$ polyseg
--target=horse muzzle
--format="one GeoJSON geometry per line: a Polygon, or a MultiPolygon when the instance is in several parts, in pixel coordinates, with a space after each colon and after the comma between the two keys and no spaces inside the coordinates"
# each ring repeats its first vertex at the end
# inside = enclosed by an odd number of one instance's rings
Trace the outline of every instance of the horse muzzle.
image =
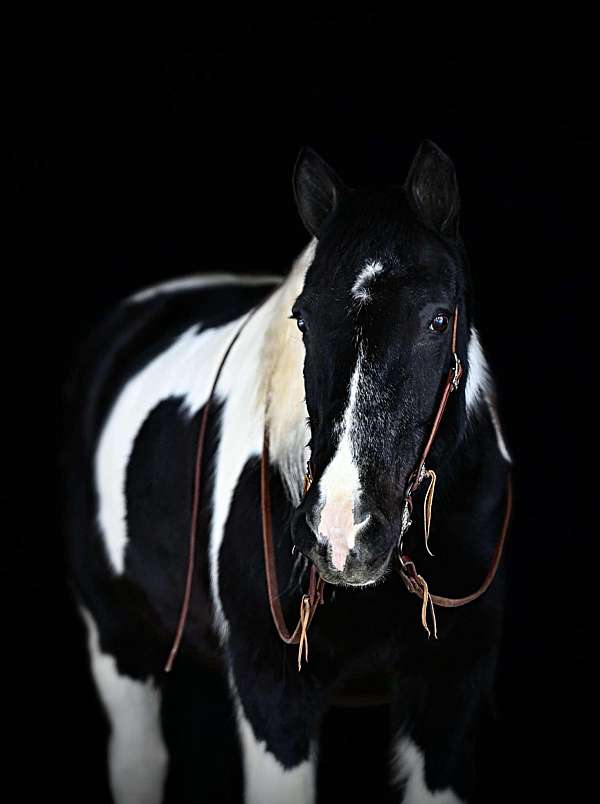
{"type": "Polygon", "coordinates": [[[362,509],[360,521],[356,522],[342,507],[325,521],[313,510],[307,510],[301,505],[295,513],[292,525],[292,536],[294,544],[316,567],[322,579],[331,584],[358,586],[374,584],[384,576],[388,567],[395,543],[391,529],[384,515],[376,508],[362,509]]]}

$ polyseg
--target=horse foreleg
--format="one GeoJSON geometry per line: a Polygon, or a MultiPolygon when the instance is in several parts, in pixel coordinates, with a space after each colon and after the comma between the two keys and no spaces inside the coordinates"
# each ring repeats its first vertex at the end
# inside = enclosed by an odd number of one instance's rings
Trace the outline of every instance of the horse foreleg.
{"type": "Polygon", "coordinates": [[[111,791],[115,804],[161,804],[168,765],[168,756],[162,733],[160,721],[161,693],[149,682],[140,682],[119,673],[114,658],[101,650],[96,624],[89,611],[80,605],[80,611],[87,627],[91,668],[94,682],[110,723],[110,733],[108,749],[108,768],[111,791]]]}
{"type": "Polygon", "coordinates": [[[273,694],[273,689],[261,691],[259,684],[240,692],[236,683],[232,681],[231,687],[234,700],[243,766],[245,804],[313,804],[316,798],[316,776],[317,742],[315,735],[311,734],[314,718],[302,716],[293,701],[287,706],[285,697],[276,703],[273,694]]]}
{"type": "Polygon", "coordinates": [[[438,674],[428,679],[420,678],[400,684],[394,708],[395,736],[392,747],[392,762],[393,780],[403,793],[399,800],[406,804],[462,804],[473,799],[476,778],[475,749],[480,717],[491,688],[495,658],[491,654],[476,661],[471,667],[463,668],[457,673],[438,674]]]}

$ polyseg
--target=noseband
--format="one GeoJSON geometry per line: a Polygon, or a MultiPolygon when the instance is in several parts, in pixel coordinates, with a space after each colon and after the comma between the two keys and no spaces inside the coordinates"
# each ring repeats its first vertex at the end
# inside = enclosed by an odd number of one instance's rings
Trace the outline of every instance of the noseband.
{"type": "MultiPolygon", "coordinates": [[[[431,556],[428,541],[432,507],[436,478],[435,471],[426,468],[426,461],[438,432],[450,395],[458,389],[463,372],[457,349],[458,305],[454,310],[451,349],[452,362],[430,433],[415,469],[411,474],[404,494],[400,535],[396,548],[399,561],[397,569],[407,589],[422,600],[421,620],[427,634],[431,635],[427,619],[428,609],[431,614],[435,639],[437,634],[434,604],[446,608],[460,607],[477,599],[487,590],[496,575],[506,539],[512,506],[512,482],[508,474],[506,508],[500,538],[496,546],[490,567],[482,584],[474,593],[461,598],[449,598],[430,593],[426,581],[417,571],[413,560],[403,550],[404,535],[412,523],[413,495],[426,477],[431,481],[424,500],[425,547],[431,556]]],[[[298,622],[292,633],[288,630],[281,606],[272,533],[269,469],[269,445],[267,427],[265,422],[260,472],[260,489],[264,560],[269,603],[273,622],[281,640],[286,644],[298,644],[298,669],[301,670],[302,658],[308,660],[308,630],[319,604],[323,604],[325,583],[312,563],[310,570],[308,592],[302,595],[298,622]]],[[[229,343],[222,357],[203,411],[197,444],[186,586],[176,634],[164,671],[170,671],[179,648],[189,609],[193,576],[197,526],[200,503],[200,482],[209,408],[226,360],[243,329],[262,305],[257,305],[244,320],[229,343]]],[[[312,474],[309,462],[304,485],[305,496],[312,482],[312,474]]]]}

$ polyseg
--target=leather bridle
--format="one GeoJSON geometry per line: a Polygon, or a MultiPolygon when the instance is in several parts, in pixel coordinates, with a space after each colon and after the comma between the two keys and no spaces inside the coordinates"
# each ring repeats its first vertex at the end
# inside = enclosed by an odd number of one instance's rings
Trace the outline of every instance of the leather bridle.
{"type": "MultiPolygon", "coordinates": [[[[428,551],[429,524],[436,476],[433,471],[427,469],[425,463],[439,429],[450,395],[458,388],[463,372],[457,349],[458,307],[454,310],[451,349],[453,362],[448,375],[430,432],[415,470],[410,475],[403,501],[401,532],[397,545],[398,565],[397,569],[407,589],[422,600],[421,618],[424,629],[430,634],[427,619],[428,609],[433,619],[434,636],[437,638],[434,604],[442,607],[453,608],[465,605],[481,597],[493,581],[499,565],[506,539],[512,506],[512,483],[508,474],[506,508],[500,538],[496,546],[491,564],[481,586],[472,594],[459,598],[444,597],[430,593],[426,581],[417,571],[413,560],[403,550],[404,534],[410,525],[413,506],[412,496],[426,477],[430,477],[430,486],[425,499],[425,543],[428,551]]],[[[263,547],[268,599],[274,625],[282,641],[289,645],[298,644],[298,669],[301,669],[302,656],[308,661],[308,645],[307,632],[319,604],[323,603],[325,582],[320,576],[314,564],[310,567],[308,592],[302,595],[299,620],[293,631],[289,631],[281,607],[272,531],[269,473],[269,439],[265,420],[260,472],[260,487],[263,547]]],[[[229,342],[218,367],[202,416],[197,444],[186,586],[175,638],[165,668],[169,672],[179,648],[189,609],[193,576],[200,498],[201,473],[209,409],[226,360],[240,334],[261,305],[250,312],[229,342]]],[[[305,481],[305,495],[313,481],[309,464],[305,481]]]]}

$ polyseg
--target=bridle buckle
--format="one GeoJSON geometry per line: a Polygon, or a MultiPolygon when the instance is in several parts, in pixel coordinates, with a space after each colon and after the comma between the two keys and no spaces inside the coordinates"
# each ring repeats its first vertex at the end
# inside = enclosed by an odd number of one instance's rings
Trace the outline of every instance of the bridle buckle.
{"type": "Polygon", "coordinates": [[[411,513],[412,515],[412,501],[411,492],[409,491],[405,496],[401,517],[401,530],[396,549],[398,557],[402,566],[405,566],[403,559],[403,542],[404,534],[412,524],[411,513]]]}

